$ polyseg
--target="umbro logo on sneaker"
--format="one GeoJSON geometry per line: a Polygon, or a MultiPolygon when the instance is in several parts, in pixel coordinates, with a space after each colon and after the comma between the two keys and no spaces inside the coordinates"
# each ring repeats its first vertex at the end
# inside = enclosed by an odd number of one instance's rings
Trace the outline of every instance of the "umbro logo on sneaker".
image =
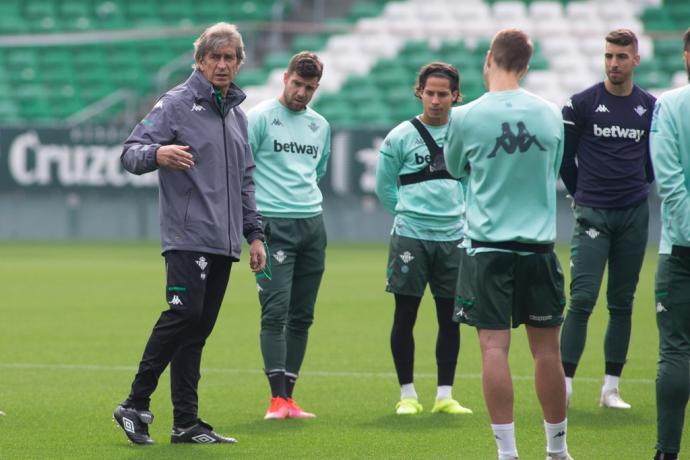
{"type": "Polygon", "coordinates": [[[131,419],[124,417],[123,417],[122,421],[124,430],[131,433],[135,433],[135,430],[134,423],[131,419]]]}
{"type": "Polygon", "coordinates": [[[600,234],[600,232],[593,228],[591,228],[585,232],[591,239],[596,239],[600,234]]]}
{"type": "Polygon", "coordinates": [[[271,124],[273,126],[283,126],[283,124],[278,118],[274,118],[271,124]]]}
{"type": "Polygon", "coordinates": [[[599,104],[595,112],[609,113],[610,112],[608,108],[603,104],[599,104]]]}
{"type": "Polygon", "coordinates": [[[191,109],[191,111],[196,112],[198,112],[206,110],[204,107],[195,103],[193,103],[193,105],[191,109]]]}
{"type": "Polygon", "coordinates": [[[183,303],[180,299],[178,295],[174,295],[172,299],[169,303],[172,305],[183,305],[183,303]]]}
{"type": "Polygon", "coordinates": [[[207,434],[204,433],[190,438],[194,441],[198,443],[213,443],[217,441],[212,437],[207,434]]]}

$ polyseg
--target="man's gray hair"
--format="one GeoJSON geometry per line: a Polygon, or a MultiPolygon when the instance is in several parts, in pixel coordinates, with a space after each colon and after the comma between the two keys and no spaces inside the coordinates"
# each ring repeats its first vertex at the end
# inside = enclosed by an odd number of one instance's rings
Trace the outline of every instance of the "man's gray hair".
{"type": "Polygon", "coordinates": [[[229,45],[236,48],[237,63],[241,64],[244,60],[245,56],[243,40],[241,35],[236,25],[223,22],[219,22],[207,28],[194,42],[194,60],[198,63],[210,52],[229,45]]]}

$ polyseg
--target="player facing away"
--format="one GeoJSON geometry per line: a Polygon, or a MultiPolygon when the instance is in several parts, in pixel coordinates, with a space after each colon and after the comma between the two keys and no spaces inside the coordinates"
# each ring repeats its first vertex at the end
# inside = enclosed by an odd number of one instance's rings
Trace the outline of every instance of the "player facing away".
{"type": "Polygon", "coordinates": [[[465,243],[467,255],[460,260],[455,318],[477,328],[482,356],[482,380],[484,393],[500,460],[518,459],[513,414],[513,387],[508,361],[511,330],[524,323],[535,367],[535,387],[542,410],[547,441],[547,460],[570,460],[566,442],[567,425],[564,376],[559,354],[559,335],[565,301],[562,270],[553,249],[556,235],[556,184],[562,156],[563,127],[561,114],[556,106],[522,89],[518,82],[526,74],[533,47],[527,35],[518,29],[503,29],[493,37],[484,65],[484,79],[489,91],[475,101],[452,110],[445,151],[447,170],[455,177],[467,177],[465,243]]]}
{"type": "MultiPolygon", "coordinates": [[[[659,334],[659,356],[656,386],[657,410],[657,442],[655,460],[674,460],[678,458],[684,424],[684,419],[690,388],[690,84],[680,88],[664,93],[656,103],[651,131],[651,152],[658,188],[662,201],[662,235],[656,280],[656,315],[659,334]]],[[[690,28],[683,36],[685,66],[690,80],[690,28]]]]}
{"type": "Polygon", "coordinates": [[[621,399],[617,385],[626,361],[630,339],[633,299],[643,260],[648,232],[648,188],[654,177],[649,156],[649,131],[655,98],[633,84],[633,73],[640,60],[635,34],[628,29],[611,31],[606,37],[604,59],[606,79],[573,96],[562,110],[565,127],[564,157],[560,173],[568,191],[574,200],[575,227],[572,235],[570,301],[561,336],[561,352],[566,378],[566,391],[568,404],[571,398],[575,373],[585,346],[588,321],[597,300],[605,267],[608,263],[607,305],[609,320],[604,343],[605,375],[600,398],[600,406],[628,410],[630,405],[621,399]]]}
{"type": "Polygon", "coordinates": [[[313,321],[316,298],[324,270],[326,242],[326,233],[322,217],[322,195],[317,183],[325,174],[330,151],[331,133],[329,123],[308,105],[318,87],[323,70],[323,65],[316,54],[304,51],[293,56],[283,77],[284,91],[278,98],[265,101],[248,112],[249,140],[256,164],[254,176],[257,206],[264,218],[264,226],[268,247],[269,270],[257,275],[257,286],[261,309],[261,324],[260,341],[265,373],[269,381],[272,397],[265,419],[312,418],[314,414],[302,410],[292,397],[295,385],[305,354],[309,329],[313,321]]]}
{"type": "Polygon", "coordinates": [[[461,253],[459,245],[462,239],[464,202],[462,185],[446,171],[443,155],[443,145],[448,125],[449,113],[454,103],[460,101],[460,82],[458,70],[449,64],[434,62],[421,67],[418,77],[414,95],[422,101],[422,115],[401,123],[388,134],[382,145],[378,161],[376,177],[376,192],[384,208],[395,215],[390,244],[386,291],[394,293],[395,309],[390,341],[393,358],[400,387],[400,400],[395,407],[398,415],[411,415],[421,413],[424,407],[419,403],[413,380],[414,355],[415,347],[413,329],[423,294],[428,283],[435,301],[438,330],[436,342],[437,382],[437,394],[432,413],[471,414],[470,410],[461,405],[451,396],[460,344],[459,325],[452,320],[455,282],[461,253]]]}

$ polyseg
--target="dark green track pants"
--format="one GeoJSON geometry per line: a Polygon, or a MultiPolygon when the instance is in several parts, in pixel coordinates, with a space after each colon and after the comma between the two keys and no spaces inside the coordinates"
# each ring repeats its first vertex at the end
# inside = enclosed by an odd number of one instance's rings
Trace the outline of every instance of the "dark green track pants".
{"type": "Polygon", "coordinates": [[[310,218],[264,218],[264,225],[269,227],[268,249],[267,257],[270,261],[269,278],[264,274],[257,274],[257,286],[261,308],[261,322],[260,343],[266,371],[281,370],[298,375],[306,350],[309,328],[313,321],[316,298],[324,270],[325,252],[327,241],[322,215],[310,218]]]}
{"type": "Polygon", "coordinates": [[[686,408],[690,391],[690,259],[660,254],[656,278],[656,316],[659,333],[659,358],[656,385],[657,413],[657,450],[667,453],[677,453],[680,449],[686,408]]]}
{"type": "Polygon", "coordinates": [[[649,213],[647,201],[633,207],[622,209],[600,209],[577,206],[575,212],[576,223],[571,246],[571,276],[569,309],[563,325],[561,339],[561,352],[563,362],[577,365],[585,347],[588,320],[597,300],[605,268],[608,262],[607,306],[609,313],[609,318],[604,347],[605,362],[623,364],[626,360],[630,340],[633,299],[638,281],[647,242],[649,213]]]}

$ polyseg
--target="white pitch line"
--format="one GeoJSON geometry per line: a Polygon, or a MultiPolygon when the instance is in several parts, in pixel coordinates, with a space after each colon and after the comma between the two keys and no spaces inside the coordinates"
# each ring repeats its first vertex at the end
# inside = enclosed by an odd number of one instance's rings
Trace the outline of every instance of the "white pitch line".
{"type": "MultiPolygon", "coordinates": [[[[0,368],[7,369],[51,370],[117,371],[135,372],[136,368],[132,366],[116,365],[65,364],[25,363],[0,363],[0,368]]],[[[395,378],[396,374],[392,372],[359,372],[337,371],[303,371],[302,375],[331,378],[380,379],[388,379],[395,378]]],[[[261,374],[260,369],[210,368],[202,368],[202,372],[207,373],[234,374],[261,374]]],[[[623,382],[630,384],[650,385],[655,383],[654,379],[627,379],[623,382]]],[[[602,377],[577,377],[575,381],[586,383],[602,383],[602,377]]],[[[475,373],[459,374],[455,378],[462,379],[480,379],[482,375],[475,373]]],[[[434,373],[415,373],[415,378],[424,379],[434,379],[438,376],[434,373]]],[[[520,381],[534,380],[532,376],[513,375],[513,380],[520,381]]]]}

